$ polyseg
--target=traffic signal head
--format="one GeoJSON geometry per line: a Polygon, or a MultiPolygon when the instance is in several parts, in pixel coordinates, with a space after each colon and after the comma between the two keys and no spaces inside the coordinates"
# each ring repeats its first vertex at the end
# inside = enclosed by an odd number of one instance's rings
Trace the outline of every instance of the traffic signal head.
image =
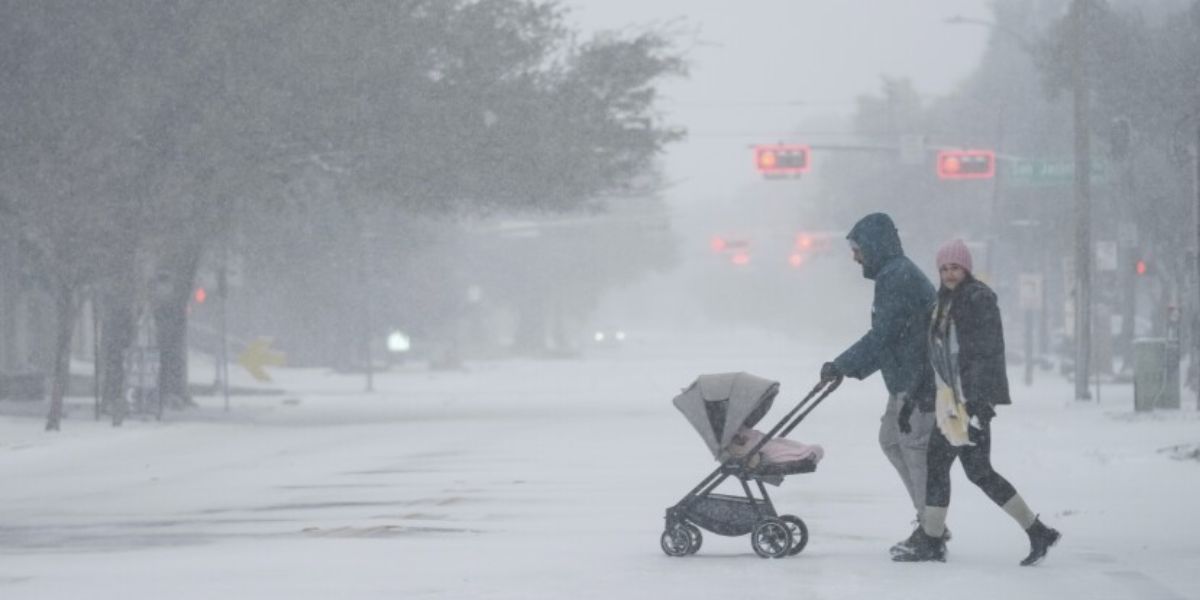
{"type": "Polygon", "coordinates": [[[810,167],[809,155],[810,147],[803,145],[793,145],[777,144],[775,145],[761,145],[755,146],[755,164],[758,171],[765,175],[792,175],[807,172],[810,167]]]}
{"type": "Polygon", "coordinates": [[[992,179],[995,175],[995,152],[990,150],[954,150],[952,151],[940,151],[937,156],[937,174],[940,179],[992,179]]]}
{"type": "Polygon", "coordinates": [[[205,304],[207,297],[207,290],[203,287],[197,287],[194,292],[193,297],[196,304],[205,304]]]}
{"type": "Polygon", "coordinates": [[[1138,260],[1135,266],[1135,270],[1137,275],[1142,276],[1146,275],[1148,271],[1148,266],[1145,260],[1138,260]]]}

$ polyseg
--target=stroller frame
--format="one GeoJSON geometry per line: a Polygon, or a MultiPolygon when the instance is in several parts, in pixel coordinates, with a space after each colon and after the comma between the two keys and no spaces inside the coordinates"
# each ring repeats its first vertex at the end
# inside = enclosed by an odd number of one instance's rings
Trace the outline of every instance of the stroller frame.
{"type": "Polygon", "coordinates": [[[777,558],[798,554],[807,545],[808,535],[807,527],[800,518],[792,515],[778,515],[763,481],[778,485],[785,475],[815,471],[814,463],[793,471],[760,470],[751,467],[750,463],[767,442],[778,437],[785,437],[827,397],[841,385],[842,377],[831,380],[822,380],[757,443],[742,457],[729,458],[696,486],[676,504],[666,510],[664,531],[660,540],[663,551],[670,556],[686,556],[697,553],[702,543],[701,528],[720,535],[733,537],[752,534],[751,544],[756,554],[764,558],[777,558]],[[745,496],[713,493],[729,477],[737,478],[745,496]],[[760,496],[755,495],[749,483],[753,480],[760,496]]]}

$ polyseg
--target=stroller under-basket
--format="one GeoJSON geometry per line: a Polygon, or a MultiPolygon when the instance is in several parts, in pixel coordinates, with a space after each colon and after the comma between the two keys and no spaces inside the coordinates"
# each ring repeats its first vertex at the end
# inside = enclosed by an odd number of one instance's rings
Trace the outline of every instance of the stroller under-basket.
{"type": "Polygon", "coordinates": [[[670,556],[686,556],[698,552],[702,542],[701,528],[723,536],[751,535],[751,545],[756,554],[764,558],[779,558],[800,553],[809,540],[806,524],[798,516],[777,514],[764,483],[778,484],[788,475],[816,471],[816,461],[805,460],[769,464],[758,461],[758,453],[769,440],[785,437],[822,401],[840,385],[841,379],[821,382],[747,453],[736,456],[729,451],[738,430],[755,426],[768,412],[779,390],[779,383],[744,373],[727,373],[701,376],[672,401],[701,436],[721,465],[675,505],[667,509],[660,547],[670,556]],[[740,481],[744,496],[713,493],[730,476],[740,481]],[[755,498],[750,482],[757,487],[760,497],[755,498]]]}

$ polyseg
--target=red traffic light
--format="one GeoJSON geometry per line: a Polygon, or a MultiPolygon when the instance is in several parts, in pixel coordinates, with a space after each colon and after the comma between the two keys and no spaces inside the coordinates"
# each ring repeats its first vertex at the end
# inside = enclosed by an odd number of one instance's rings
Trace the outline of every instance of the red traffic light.
{"type": "Polygon", "coordinates": [[[803,254],[820,254],[828,252],[831,246],[831,241],[841,235],[823,231],[802,231],[796,234],[794,241],[793,250],[803,254]]]}
{"type": "Polygon", "coordinates": [[[1148,268],[1147,263],[1143,260],[1138,260],[1135,267],[1137,275],[1142,276],[1147,274],[1148,268]]]}
{"type": "Polygon", "coordinates": [[[195,291],[193,296],[196,304],[204,304],[207,298],[207,293],[204,287],[198,287],[195,291]]]}
{"type": "Polygon", "coordinates": [[[990,150],[963,150],[959,151],[939,151],[936,161],[937,174],[940,179],[952,180],[967,179],[992,179],[995,175],[995,152],[990,150]]]}
{"type": "Polygon", "coordinates": [[[713,252],[722,256],[723,259],[727,258],[732,264],[741,266],[746,265],[750,262],[750,241],[745,239],[729,238],[718,235],[710,239],[710,247],[713,252]]]}
{"type": "Polygon", "coordinates": [[[773,145],[759,145],[754,147],[756,169],[764,175],[793,175],[807,172],[810,168],[809,156],[810,152],[809,146],[801,145],[777,144],[773,145]]]}

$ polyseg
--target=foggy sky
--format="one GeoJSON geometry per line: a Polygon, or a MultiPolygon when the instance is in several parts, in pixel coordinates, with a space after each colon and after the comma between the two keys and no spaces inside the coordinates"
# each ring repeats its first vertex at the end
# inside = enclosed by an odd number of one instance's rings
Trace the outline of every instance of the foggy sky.
{"type": "Polygon", "coordinates": [[[672,28],[697,32],[688,53],[691,63],[691,78],[664,86],[669,121],[689,128],[688,140],[670,147],[665,162],[668,180],[676,183],[666,195],[676,205],[732,194],[758,178],[752,166],[748,145],[774,142],[816,116],[851,114],[856,96],[879,91],[882,76],[910,78],[921,93],[932,97],[949,92],[976,66],[989,36],[986,27],[944,24],[945,18],[956,15],[990,19],[987,0],[692,0],[568,0],[574,20],[586,30],[620,29],[635,24],[671,24],[672,28]]]}

